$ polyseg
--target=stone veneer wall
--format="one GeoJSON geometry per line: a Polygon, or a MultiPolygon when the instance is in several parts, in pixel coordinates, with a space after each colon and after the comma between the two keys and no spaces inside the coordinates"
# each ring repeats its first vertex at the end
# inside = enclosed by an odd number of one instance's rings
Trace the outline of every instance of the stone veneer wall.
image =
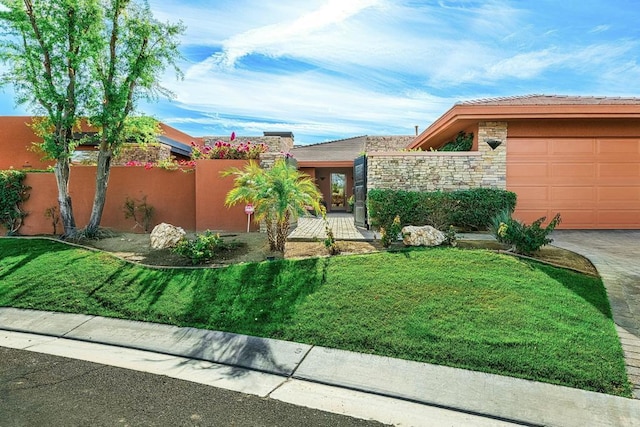
{"type": "Polygon", "coordinates": [[[161,161],[171,159],[171,148],[167,145],[154,143],[143,146],[135,144],[128,144],[123,146],[117,156],[113,160],[113,165],[123,165],[130,161],[136,161],[144,163],[161,161]]]}
{"type": "Polygon", "coordinates": [[[369,152],[368,156],[367,189],[394,189],[414,191],[430,191],[439,190],[448,191],[481,187],[490,188],[506,189],[506,158],[507,126],[506,122],[480,122],[478,133],[478,151],[468,152],[369,152]],[[484,142],[490,139],[503,141],[494,151],[484,142]]]}
{"type": "MultiPolygon", "coordinates": [[[[269,147],[268,151],[277,153],[284,152],[288,152],[292,149],[294,142],[292,138],[276,136],[237,136],[233,143],[235,144],[249,141],[253,144],[259,144],[263,143],[269,147]]],[[[231,142],[229,136],[224,137],[214,136],[207,136],[202,138],[205,145],[214,145],[216,141],[231,142]]]]}
{"type": "Polygon", "coordinates": [[[410,144],[415,138],[415,136],[367,136],[365,144],[365,152],[397,151],[401,150],[410,144]]]}

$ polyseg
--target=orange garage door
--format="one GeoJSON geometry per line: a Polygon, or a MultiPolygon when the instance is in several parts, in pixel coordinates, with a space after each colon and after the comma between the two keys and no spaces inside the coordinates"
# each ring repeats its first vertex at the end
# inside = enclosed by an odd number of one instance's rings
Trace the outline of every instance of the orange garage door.
{"type": "Polygon", "coordinates": [[[507,189],[517,193],[518,201],[515,217],[529,222],[543,216],[550,218],[558,212],[562,215],[562,228],[587,229],[640,229],[640,139],[571,138],[509,138],[507,144],[507,189]]]}

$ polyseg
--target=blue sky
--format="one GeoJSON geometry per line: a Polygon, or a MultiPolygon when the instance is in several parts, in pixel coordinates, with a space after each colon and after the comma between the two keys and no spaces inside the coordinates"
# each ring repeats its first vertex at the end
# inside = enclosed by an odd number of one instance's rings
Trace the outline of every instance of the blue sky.
{"type": "MultiPolygon", "coordinates": [[[[161,21],[181,19],[188,28],[182,42],[184,80],[179,81],[169,72],[162,81],[177,94],[175,100],[141,105],[140,110],[192,135],[261,135],[263,131],[293,131],[297,145],[361,135],[413,134],[415,124],[424,129],[459,100],[532,94],[640,96],[640,8],[635,1],[612,0],[458,1],[362,0],[223,0],[209,1],[149,0],[154,13],[161,21]]],[[[10,93],[0,94],[0,114],[25,114],[29,112],[14,106],[10,93]]]]}

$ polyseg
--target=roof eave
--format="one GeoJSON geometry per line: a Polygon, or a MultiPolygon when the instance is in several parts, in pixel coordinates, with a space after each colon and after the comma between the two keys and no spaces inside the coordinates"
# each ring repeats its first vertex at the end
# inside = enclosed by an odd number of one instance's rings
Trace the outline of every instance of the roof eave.
{"type": "Polygon", "coordinates": [[[627,104],[617,105],[608,104],[584,105],[466,105],[460,104],[454,106],[413,140],[407,148],[412,149],[420,147],[430,140],[436,137],[459,122],[468,121],[504,121],[516,119],[560,119],[585,118],[594,119],[621,118],[625,119],[634,118],[640,118],[640,105],[631,105],[627,104]]]}

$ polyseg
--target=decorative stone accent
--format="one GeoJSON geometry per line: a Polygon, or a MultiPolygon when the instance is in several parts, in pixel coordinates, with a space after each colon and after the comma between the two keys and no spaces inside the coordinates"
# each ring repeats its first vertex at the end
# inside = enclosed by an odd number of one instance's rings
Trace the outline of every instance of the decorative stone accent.
{"type": "Polygon", "coordinates": [[[405,246],[440,246],[446,239],[445,234],[431,226],[406,226],[402,228],[403,242],[405,246]]]}
{"type": "Polygon", "coordinates": [[[180,240],[186,235],[186,232],[180,227],[165,223],[160,223],[152,231],[150,236],[151,242],[151,248],[156,249],[162,249],[175,247],[180,240]]]}
{"type": "Polygon", "coordinates": [[[121,149],[117,156],[113,160],[113,165],[123,165],[130,161],[137,161],[142,163],[163,161],[171,158],[171,148],[167,145],[158,143],[154,143],[141,146],[137,144],[125,144],[121,149]]]}
{"type": "Polygon", "coordinates": [[[478,130],[478,151],[462,152],[388,152],[369,152],[367,158],[367,189],[390,189],[416,191],[433,191],[437,190],[448,191],[476,188],[489,188],[506,189],[507,122],[480,122],[478,130]],[[498,140],[502,143],[493,151],[485,140],[498,140]]]}

